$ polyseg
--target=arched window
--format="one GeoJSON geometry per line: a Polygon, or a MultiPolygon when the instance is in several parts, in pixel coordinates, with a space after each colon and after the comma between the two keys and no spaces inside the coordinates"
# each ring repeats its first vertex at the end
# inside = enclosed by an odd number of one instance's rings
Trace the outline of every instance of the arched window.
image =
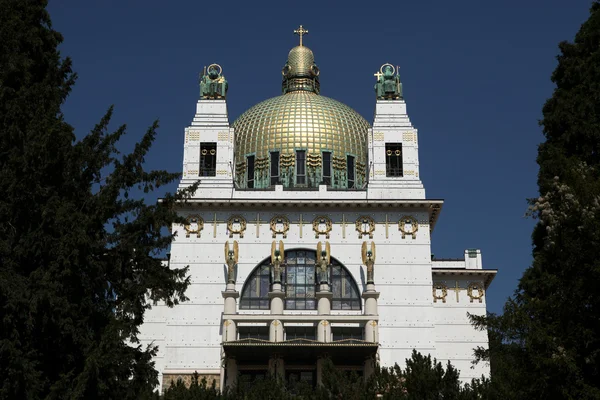
{"type": "MultiPolygon", "coordinates": [[[[282,276],[282,284],[285,295],[285,308],[289,310],[312,310],[317,308],[315,294],[317,290],[317,284],[315,278],[316,251],[303,249],[285,251],[285,266],[282,276]]],[[[361,302],[357,285],[348,270],[332,256],[331,260],[330,277],[331,288],[333,293],[332,304],[332,310],[361,310],[361,302]]],[[[246,281],[242,290],[242,295],[240,301],[240,309],[269,309],[269,300],[268,295],[272,279],[270,271],[270,258],[268,258],[255,268],[246,281]]]]}

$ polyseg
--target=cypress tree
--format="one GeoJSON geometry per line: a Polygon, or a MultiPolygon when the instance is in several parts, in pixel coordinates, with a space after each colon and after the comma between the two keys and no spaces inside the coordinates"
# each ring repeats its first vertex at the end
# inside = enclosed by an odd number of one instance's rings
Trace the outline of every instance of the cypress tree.
{"type": "Polygon", "coordinates": [[[165,198],[162,204],[147,204],[139,196],[174,181],[179,175],[161,171],[144,171],[144,159],[156,135],[157,122],[150,127],[130,154],[120,155],[115,146],[126,131],[124,125],[112,133],[108,130],[112,109],[108,111],[91,132],[77,142],[72,128],[64,119],[61,108],[76,78],[68,58],[62,58],[57,48],[63,38],[52,27],[45,0],[0,0],[0,372],[0,398],[13,399],[111,399],[139,398],[149,394],[158,380],[151,360],[157,348],[141,346],[137,337],[146,310],[154,301],[163,301],[170,306],[185,299],[184,292],[188,284],[186,269],[170,269],[158,258],[173,238],[164,227],[180,221],[173,208],[174,202],[183,199],[187,192],[165,198]]]}
{"type": "Polygon", "coordinates": [[[539,198],[531,200],[530,214],[538,220],[532,235],[533,249],[533,263],[524,273],[513,297],[507,302],[502,316],[473,320],[481,327],[490,326],[492,338],[489,354],[479,353],[484,357],[491,356],[493,388],[508,394],[503,398],[537,398],[600,399],[600,298],[597,294],[600,278],[600,5],[596,0],[591,7],[589,19],[582,25],[573,43],[563,42],[559,45],[558,65],[551,77],[557,87],[544,106],[541,124],[545,138],[538,150],[539,173],[538,178],[539,198]]]}

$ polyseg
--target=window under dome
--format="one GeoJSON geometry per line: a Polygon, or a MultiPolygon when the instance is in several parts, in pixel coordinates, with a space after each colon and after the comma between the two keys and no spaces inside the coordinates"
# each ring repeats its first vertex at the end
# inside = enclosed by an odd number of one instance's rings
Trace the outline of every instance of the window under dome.
{"type": "MultiPolygon", "coordinates": [[[[313,310],[317,308],[317,302],[315,296],[317,289],[315,274],[316,252],[312,250],[286,250],[282,277],[282,284],[285,295],[285,310],[313,310]]],[[[361,310],[361,301],[357,285],[350,273],[344,266],[332,257],[331,261],[330,274],[331,289],[333,294],[332,303],[332,310],[361,310]]],[[[272,279],[270,269],[270,258],[268,258],[255,268],[245,282],[240,301],[240,309],[263,309],[267,311],[270,307],[268,293],[271,288],[272,279]]]]}

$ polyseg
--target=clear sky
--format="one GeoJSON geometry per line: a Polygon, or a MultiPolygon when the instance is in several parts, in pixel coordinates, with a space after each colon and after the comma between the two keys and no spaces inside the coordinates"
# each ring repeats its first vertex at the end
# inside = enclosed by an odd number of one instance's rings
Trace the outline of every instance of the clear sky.
{"type": "Polygon", "coordinates": [[[524,218],[527,207],[526,198],[537,196],[535,152],[543,137],[538,124],[543,103],[552,93],[551,73],[555,67],[559,41],[571,40],[588,15],[590,0],[416,1],[311,1],[305,2],[267,1],[51,0],[49,8],[55,28],[66,37],[60,51],[72,58],[79,79],[64,109],[67,118],[80,137],[88,132],[112,103],[116,106],[114,125],[126,123],[130,130],[121,147],[129,150],[155,118],[160,120],[160,133],[146,163],[151,168],[181,172],[184,130],[193,117],[198,96],[198,74],[206,64],[220,63],[229,82],[228,103],[230,123],[255,103],[280,94],[281,72],[289,50],[299,42],[293,31],[301,23],[309,32],[304,43],[313,50],[321,71],[321,94],[344,102],[372,121],[375,103],[373,75],[383,63],[399,64],[410,119],[419,132],[420,170],[428,198],[441,198],[446,201],[432,237],[433,253],[439,258],[461,258],[465,248],[481,248],[485,268],[498,269],[498,274],[487,294],[489,311],[499,312],[531,260],[530,236],[534,221],[524,218]]]}

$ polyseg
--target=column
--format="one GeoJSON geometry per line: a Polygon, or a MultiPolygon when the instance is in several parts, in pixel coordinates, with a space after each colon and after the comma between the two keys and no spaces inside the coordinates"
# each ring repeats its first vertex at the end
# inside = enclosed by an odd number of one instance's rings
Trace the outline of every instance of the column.
{"type": "Polygon", "coordinates": [[[282,342],[284,339],[284,327],[280,320],[274,320],[270,323],[269,332],[269,340],[272,342],[282,342]]]}
{"type": "Polygon", "coordinates": [[[333,295],[330,289],[330,285],[327,283],[321,283],[318,290],[315,295],[317,302],[317,307],[318,315],[329,315],[331,310],[331,302],[333,295]]]}
{"type": "Polygon", "coordinates": [[[284,305],[284,301],[285,293],[282,289],[281,283],[275,282],[272,286],[272,290],[269,294],[270,304],[270,310],[271,314],[279,315],[283,315],[284,305]]]}
{"type": "Polygon", "coordinates": [[[368,283],[366,290],[362,293],[362,297],[365,301],[364,315],[371,315],[375,316],[379,314],[378,313],[377,301],[380,293],[375,290],[375,285],[372,283],[368,283]]]}
{"type": "Polygon", "coordinates": [[[275,353],[271,355],[268,364],[269,372],[273,377],[284,380],[285,378],[285,364],[284,359],[279,356],[280,355],[275,353]]]}
{"type": "Polygon", "coordinates": [[[237,379],[238,372],[237,367],[237,363],[234,357],[229,357],[226,359],[225,382],[225,387],[228,388],[235,386],[237,379]]]}
{"type": "Polygon", "coordinates": [[[235,283],[228,283],[225,291],[222,291],[222,295],[224,299],[224,314],[236,314],[237,308],[237,300],[236,300],[239,296],[239,292],[235,288],[235,283]]]}
{"type": "Polygon", "coordinates": [[[232,320],[224,320],[223,325],[222,334],[223,342],[233,341],[237,340],[237,328],[236,323],[232,320]]]}

